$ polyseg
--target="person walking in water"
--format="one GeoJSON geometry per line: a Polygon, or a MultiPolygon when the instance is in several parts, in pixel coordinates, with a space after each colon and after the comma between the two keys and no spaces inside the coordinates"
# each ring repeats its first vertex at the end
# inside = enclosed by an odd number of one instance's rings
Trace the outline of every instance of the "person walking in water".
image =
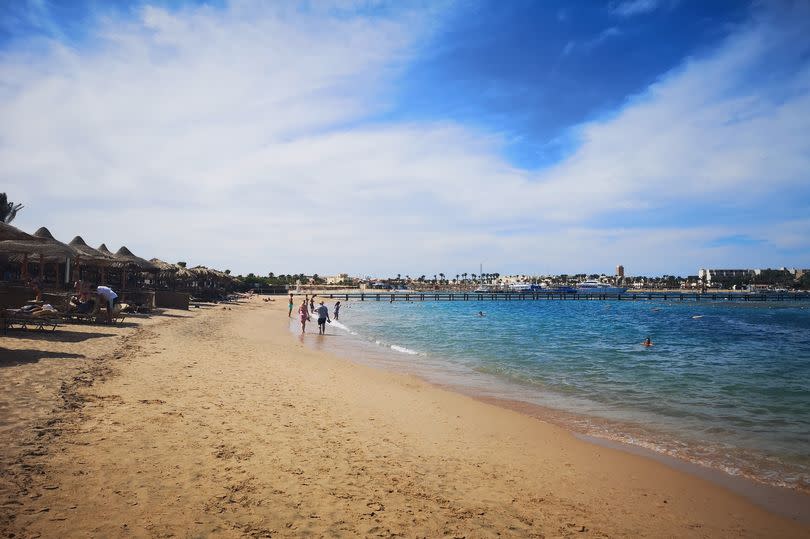
{"type": "Polygon", "coordinates": [[[292,309],[293,311],[294,303],[293,294],[290,294],[289,299],[288,308],[289,306],[288,318],[291,317],[292,309]]]}
{"type": "Polygon", "coordinates": [[[319,334],[324,335],[327,321],[331,322],[328,313],[329,309],[325,306],[323,301],[320,301],[319,306],[316,310],[318,314],[318,318],[319,334]]]}
{"type": "Polygon", "coordinates": [[[315,295],[313,295],[310,299],[310,312],[313,313],[316,311],[314,301],[315,295]]]}
{"type": "Polygon", "coordinates": [[[305,298],[298,310],[301,326],[301,330],[302,334],[305,333],[306,322],[310,319],[309,314],[308,306],[305,298]]]}
{"type": "Polygon", "coordinates": [[[339,312],[341,304],[341,302],[339,301],[337,301],[334,307],[334,316],[335,320],[338,320],[339,318],[339,312]]]}

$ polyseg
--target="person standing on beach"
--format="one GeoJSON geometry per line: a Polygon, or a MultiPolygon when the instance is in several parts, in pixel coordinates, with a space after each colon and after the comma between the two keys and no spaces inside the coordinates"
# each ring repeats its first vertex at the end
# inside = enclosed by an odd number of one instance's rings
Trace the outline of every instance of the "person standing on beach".
{"type": "Polygon", "coordinates": [[[339,312],[341,304],[340,301],[337,301],[334,307],[334,316],[335,320],[338,320],[339,318],[339,312]]]}
{"type": "Polygon", "coordinates": [[[324,335],[327,321],[331,322],[328,315],[328,308],[325,306],[323,301],[321,301],[317,309],[318,317],[319,334],[324,335]]]}
{"type": "Polygon", "coordinates": [[[315,313],[316,310],[315,307],[314,301],[315,295],[313,295],[310,299],[310,312],[315,313]]]}
{"type": "Polygon", "coordinates": [[[298,311],[302,330],[302,334],[305,333],[306,322],[310,319],[309,315],[309,311],[306,299],[304,299],[298,311]]]}
{"type": "Polygon", "coordinates": [[[290,294],[289,299],[289,303],[288,305],[289,309],[288,318],[292,316],[291,315],[294,305],[293,294],[290,294]]]}

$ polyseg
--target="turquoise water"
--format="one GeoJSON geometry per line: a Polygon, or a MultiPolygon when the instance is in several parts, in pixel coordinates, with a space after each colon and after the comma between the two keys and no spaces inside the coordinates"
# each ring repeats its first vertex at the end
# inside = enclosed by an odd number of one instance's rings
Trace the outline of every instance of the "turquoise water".
{"type": "Polygon", "coordinates": [[[552,419],[580,432],[615,439],[768,483],[810,491],[810,309],[805,303],[760,304],[598,301],[367,302],[343,302],[340,322],[330,325],[329,332],[346,338],[323,341],[325,346],[353,350],[372,363],[379,363],[475,394],[530,403],[550,410],[552,419]],[[647,348],[640,344],[649,335],[655,346],[647,348]]]}

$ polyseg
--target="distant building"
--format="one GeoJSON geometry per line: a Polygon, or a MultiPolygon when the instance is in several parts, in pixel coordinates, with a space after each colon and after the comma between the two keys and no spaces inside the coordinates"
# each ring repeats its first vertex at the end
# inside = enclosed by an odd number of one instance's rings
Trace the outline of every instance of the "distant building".
{"type": "Polygon", "coordinates": [[[334,276],[330,276],[326,277],[326,284],[340,284],[348,280],[348,273],[341,273],[334,276]]]}
{"type": "Polygon", "coordinates": [[[616,270],[616,276],[620,278],[624,278],[625,274],[623,265],[617,265],[616,270]]]}
{"type": "Polygon", "coordinates": [[[730,278],[745,277],[749,276],[760,275],[761,271],[760,269],[707,269],[701,268],[698,272],[698,277],[703,281],[710,283],[713,281],[726,279],[730,278]]]}

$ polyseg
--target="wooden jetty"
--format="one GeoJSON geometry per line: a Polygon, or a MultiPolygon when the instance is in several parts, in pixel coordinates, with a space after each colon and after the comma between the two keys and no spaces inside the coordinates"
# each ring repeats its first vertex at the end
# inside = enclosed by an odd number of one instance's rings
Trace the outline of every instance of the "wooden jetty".
{"type": "Polygon", "coordinates": [[[484,293],[468,292],[374,292],[334,293],[316,294],[320,298],[327,298],[339,300],[380,301],[394,302],[399,301],[501,301],[555,300],[564,301],[650,301],[654,300],[669,301],[767,302],[810,301],[810,293],[797,292],[783,293],[742,293],[726,292],[722,293],[672,292],[626,292],[621,294],[593,293],[527,292],[488,292],[484,293]]]}

